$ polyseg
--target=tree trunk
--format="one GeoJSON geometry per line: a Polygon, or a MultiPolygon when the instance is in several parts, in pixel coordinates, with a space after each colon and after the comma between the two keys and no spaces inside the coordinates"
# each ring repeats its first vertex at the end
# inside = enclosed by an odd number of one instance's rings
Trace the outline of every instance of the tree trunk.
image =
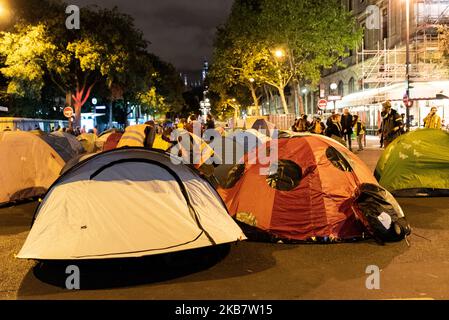
{"type": "Polygon", "coordinates": [[[77,127],[81,126],[81,113],[83,105],[86,103],[90,95],[92,89],[95,84],[94,82],[86,91],[86,86],[81,87],[81,89],[78,85],[77,88],[75,95],[72,95],[73,107],[74,105],[75,111],[75,117],[74,126],[77,127]]]}
{"type": "Polygon", "coordinates": [[[300,110],[300,99],[301,97],[299,89],[299,85],[297,85],[297,81],[295,80],[294,79],[292,86],[293,86],[294,98],[294,112],[296,116],[299,116],[303,114],[303,112],[304,111],[300,110]]]}
{"type": "Polygon", "coordinates": [[[252,85],[250,87],[252,97],[254,102],[254,106],[256,107],[256,116],[260,116],[260,109],[259,100],[257,96],[256,88],[252,85]]]}
{"type": "MultiPolygon", "coordinates": [[[[304,100],[301,93],[301,88],[298,82],[297,84],[295,84],[298,95],[299,111],[300,115],[306,114],[304,104],[304,100]]],[[[307,97],[306,98],[307,100],[307,97]]]]}
{"type": "Polygon", "coordinates": [[[278,88],[278,89],[280,96],[282,104],[284,111],[284,112],[287,116],[289,113],[287,101],[285,95],[284,88],[278,88]]]}

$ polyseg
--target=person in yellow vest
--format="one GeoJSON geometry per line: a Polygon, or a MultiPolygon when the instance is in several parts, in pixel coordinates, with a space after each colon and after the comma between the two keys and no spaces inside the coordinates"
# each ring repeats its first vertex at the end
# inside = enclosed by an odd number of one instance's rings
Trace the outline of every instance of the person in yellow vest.
{"type": "Polygon", "coordinates": [[[169,150],[172,145],[173,145],[168,137],[170,136],[170,133],[166,132],[160,127],[158,127],[156,131],[157,131],[155,137],[152,147],[154,149],[162,150],[165,151],[169,150]]]}
{"type": "Polygon", "coordinates": [[[153,144],[155,140],[155,130],[152,124],[148,122],[142,125],[136,125],[127,127],[117,147],[117,148],[128,147],[139,147],[152,148],[153,144]]]}
{"type": "Polygon", "coordinates": [[[315,134],[324,135],[324,134],[326,127],[324,123],[322,121],[320,117],[316,117],[313,122],[310,128],[310,132],[315,134]]]}
{"type": "Polygon", "coordinates": [[[366,128],[365,124],[362,120],[358,115],[355,115],[354,118],[354,131],[356,135],[359,147],[358,151],[363,151],[364,149],[364,144],[366,132],[366,128]]]}
{"type": "Polygon", "coordinates": [[[424,124],[425,128],[432,129],[441,129],[442,127],[441,119],[439,115],[437,113],[437,108],[432,106],[431,111],[428,116],[424,119],[424,124]]]}

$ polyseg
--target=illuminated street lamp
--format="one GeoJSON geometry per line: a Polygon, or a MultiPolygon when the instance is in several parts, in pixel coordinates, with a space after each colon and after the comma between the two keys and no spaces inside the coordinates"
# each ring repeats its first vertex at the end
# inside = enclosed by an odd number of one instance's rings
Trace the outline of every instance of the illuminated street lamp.
{"type": "MultiPolygon", "coordinates": [[[[336,83],[332,83],[330,86],[331,92],[332,90],[331,94],[335,94],[335,93],[338,88],[338,84],[336,83]]],[[[336,106],[336,102],[334,99],[333,104],[334,104],[334,108],[335,114],[337,110],[336,106]]]]}
{"type": "Polygon", "coordinates": [[[5,22],[9,20],[10,14],[11,16],[10,10],[6,4],[2,1],[0,0],[0,22],[5,22]]]}
{"type": "Polygon", "coordinates": [[[206,99],[200,102],[200,105],[203,116],[203,120],[205,123],[207,119],[207,115],[210,113],[211,109],[211,106],[210,99],[206,98],[206,99]]]}
{"type": "Polygon", "coordinates": [[[274,54],[276,58],[281,59],[285,57],[285,53],[284,50],[280,49],[277,49],[274,54]]]}

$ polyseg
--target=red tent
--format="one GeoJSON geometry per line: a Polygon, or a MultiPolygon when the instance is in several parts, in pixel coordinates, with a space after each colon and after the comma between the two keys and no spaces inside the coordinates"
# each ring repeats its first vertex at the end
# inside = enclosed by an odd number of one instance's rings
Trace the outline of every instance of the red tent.
{"type": "Polygon", "coordinates": [[[338,143],[326,137],[315,135],[304,135],[274,140],[261,147],[263,151],[275,147],[274,143],[278,143],[278,157],[272,165],[262,164],[260,160],[250,161],[251,157],[256,158],[256,150],[245,157],[245,164],[236,166],[230,173],[225,186],[219,190],[230,212],[237,220],[246,225],[249,238],[253,236],[248,233],[255,230],[257,235],[268,235],[272,241],[319,241],[330,242],[359,239],[371,235],[380,241],[400,240],[411,232],[401,209],[395,200],[387,191],[380,187],[371,172],[361,160],[338,143]],[[260,170],[268,167],[269,171],[264,173],[260,170]]]}

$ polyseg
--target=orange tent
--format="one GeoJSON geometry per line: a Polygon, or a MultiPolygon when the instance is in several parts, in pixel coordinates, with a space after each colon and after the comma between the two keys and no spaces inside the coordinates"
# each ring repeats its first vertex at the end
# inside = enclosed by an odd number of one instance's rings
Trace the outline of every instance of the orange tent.
{"type": "Polygon", "coordinates": [[[282,240],[289,242],[313,241],[334,242],[359,239],[370,235],[380,241],[394,241],[402,239],[411,232],[401,209],[393,197],[387,191],[380,187],[371,172],[361,160],[338,143],[326,137],[315,135],[299,135],[269,142],[257,150],[252,152],[245,157],[245,164],[236,165],[230,173],[225,185],[219,190],[232,216],[247,226],[247,235],[251,238],[262,236],[272,241],[282,240]],[[260,152],[265,150],[278,151],[277,156],[268,164],[263,164],[260,160],[260,152]]]}
{"type": "Polygon", "coordinates": [[[4,204],[36,197],[43,195],[51,185],[58,177],[65,163],[62,157],[53,148],[37,135],[29,132],[14,131],[0,133],[0,204],[4,204]]]}

